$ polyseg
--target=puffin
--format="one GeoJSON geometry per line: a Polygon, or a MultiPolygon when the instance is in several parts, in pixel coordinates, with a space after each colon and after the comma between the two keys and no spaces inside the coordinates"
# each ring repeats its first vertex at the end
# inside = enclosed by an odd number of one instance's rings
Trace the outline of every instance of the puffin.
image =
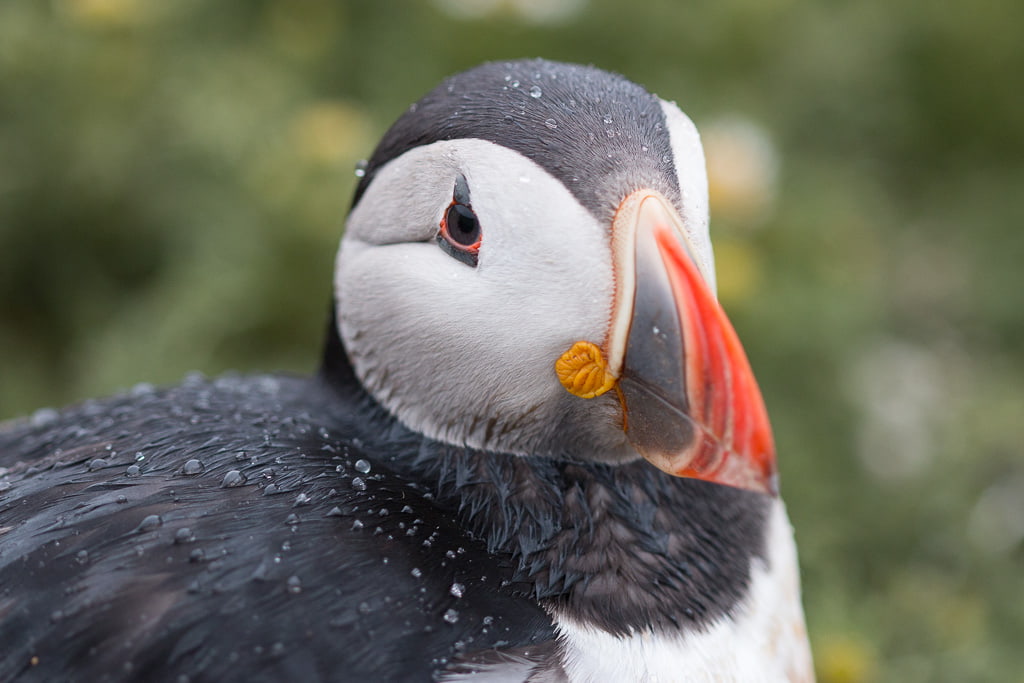
{"type": "Polygon", "coordinates": [[[189,375],[177,386],[138,385],[122,394],[35,414],[0,425],[0,681],[517,681],[521,682],[813,681],[793,532],[779,494],[774,442],[764,402],[739,339],[716,299],[703,152],[696,127],[677,107],[619,75],[592,67],[536,59],[484,64],[448,78],[398,117],[362,168],[337,255],[324,355],[315,375],[189,375]]]}

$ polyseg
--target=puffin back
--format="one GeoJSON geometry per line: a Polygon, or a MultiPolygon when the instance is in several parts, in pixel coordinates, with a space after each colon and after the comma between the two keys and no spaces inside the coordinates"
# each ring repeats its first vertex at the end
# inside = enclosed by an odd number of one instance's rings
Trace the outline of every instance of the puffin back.
{"type": "Polygon", "coordinates": [[[6,468],[0,500],[0,642],[4,642],[0,679],[73,680],[344,680],[423,680],[464,651],[531,644],[554,636],[549,618],[539,607],[521,597],[529,589],[515,583],[509,557],[494,554],[460,528],[454,512],[440,508],[431,492],[386,467],[394,453],[368,452],[358,434],[379,425],[358,424],[342,397],[315,381],[282,376],[190,382],[167,391],[145,389],[10,426],[0,434],[0,467],[6,468]]]}

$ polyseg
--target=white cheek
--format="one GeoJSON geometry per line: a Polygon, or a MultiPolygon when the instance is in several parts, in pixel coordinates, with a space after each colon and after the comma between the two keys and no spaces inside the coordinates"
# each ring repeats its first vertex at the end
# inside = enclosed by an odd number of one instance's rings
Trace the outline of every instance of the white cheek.
{"type": "Polygon", "coordinates": [[[424,241],[434,236],[437,232],[441,213],[451,199],[458,160],[450,153],[421,154],[417,149],[400,158],[401,163],[391,163],[382,167],[348,217],[345,236],[346,240],[354,239],[369,244],[389,244],[424,241]]]}
{"type": "Polygon", "coordinates": [[[551,406],[566,395],[553,370],[556,358],[579,339],[602,343],[607,330],[613,287],[608,239],[600,225],[561,184],[530,161],[509,150],[480,140],[460,140],[416,149],[384,168],[352,215],[338,262],[337,289],[340,332],[361,380],[371,393],[407,425],[432,437],[455,443],[525,452],[532,434],[538,437],[553,425],[527,422],[526,416],[555,420],[551,406]],[[455,172],[466,174],[474,208],[481,222],[483,241],[477,268],[446,255],[433,240],[437,217],[449,201],[455,172]],[[483,443],[495,420],[518,429],[517,442],[483,443]],[[431,165],[423,156],[432,158],[435,171],[429,186],[410,194],[397,189],[422,176],[421,169],[431,165]],[[402,234],[418,236],[426,242],[401,242],[402,234]],[[410,203],[429,202],[428,210],[410,203]],[[364,210],[372,198],[373,212],[364,210]]]}

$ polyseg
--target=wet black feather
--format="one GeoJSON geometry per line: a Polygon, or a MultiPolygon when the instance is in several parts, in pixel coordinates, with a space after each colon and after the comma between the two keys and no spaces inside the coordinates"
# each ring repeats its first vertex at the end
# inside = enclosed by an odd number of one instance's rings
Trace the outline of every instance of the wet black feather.
{"type": "Polygon", "coordinates": [[[411,480],[387,465],[401,459],[397,450],[374,451],[358,435],[373,431],[374,424],[353,425],[349,407],[317,380],[282,377],[193,381],[169,390],[144,390],[7,426],[0,434],[0,622],[0,680],[92,681],[115,680],[325,680],[430,680],[432,671],[463,651],[525,645],[553,637],[548,615],[526,598],[532,587],[515,580],[511,555],[494,554],[462,526],[454,506],[437,502],[430,482],[411,480]],[[202,473],[187,476],[185,462],[201,460],[202,473]],[[244,478],[244,485],[224,488],[233,470],[244,478]]]}

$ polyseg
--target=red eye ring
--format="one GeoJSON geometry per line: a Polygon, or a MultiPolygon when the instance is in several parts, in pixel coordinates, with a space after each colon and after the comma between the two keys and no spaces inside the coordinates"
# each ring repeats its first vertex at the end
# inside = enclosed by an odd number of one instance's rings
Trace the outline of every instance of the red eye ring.
{"type": "Polygon", "coordinates": [[[446,253],[462,262],[475,267],[477,263],[479,250],[482,242],[482,233],[478,218],[470,206],[453,200],[446,210],[440,224],[440,228],[437,238],[438,243],[446,253]]]}

